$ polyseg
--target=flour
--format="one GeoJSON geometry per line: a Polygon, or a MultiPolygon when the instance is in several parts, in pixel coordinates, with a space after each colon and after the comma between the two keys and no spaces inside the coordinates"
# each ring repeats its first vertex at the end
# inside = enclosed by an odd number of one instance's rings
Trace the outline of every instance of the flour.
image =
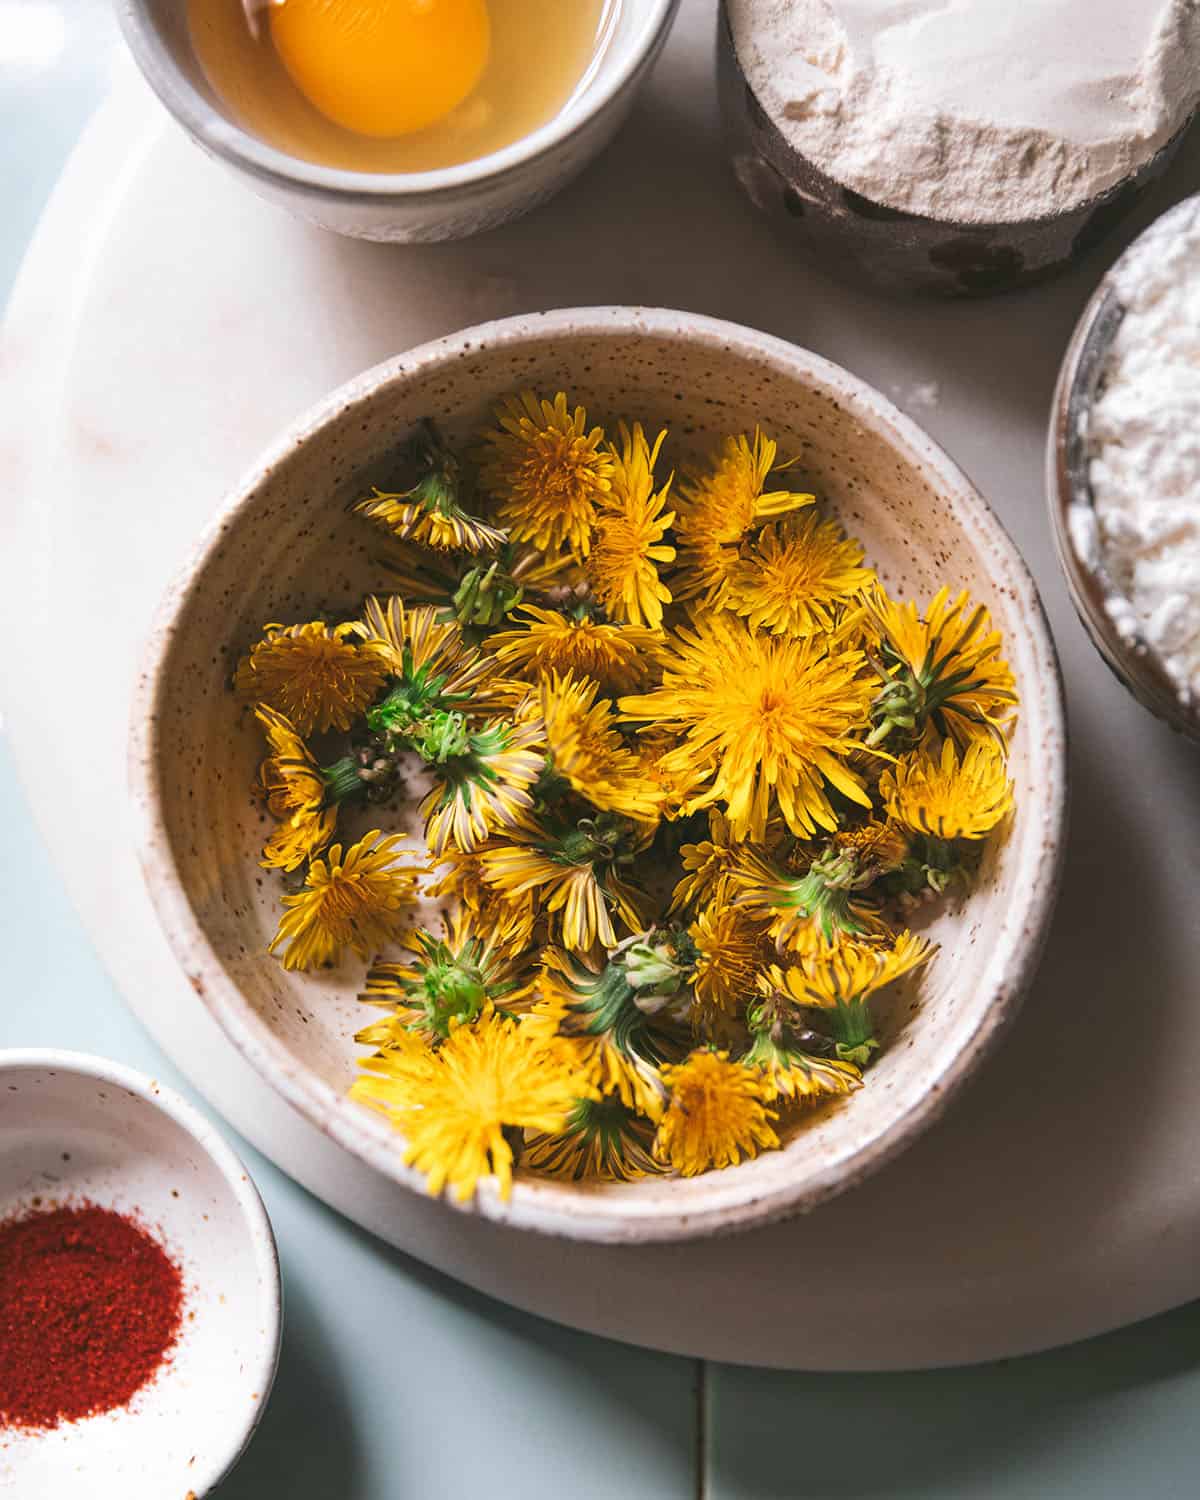
{"type": "Polygon", "coordinates": [[[1151,157],[1178,130],[1200,99],[1200,0],[726,0],[739,63],[758,100],[790,143],[828,176],[879,203],[942,220],[1003,223],[1043,218],[1081,204],[1119,182],[1151,157]]]}
{"type": "Polygon", "coordinates": [[[1114,291],[1126,310],[1109,351],[1088,424],[1089,477],[1093,504],[1071,506],[1070,523],[1073,545],[1086,562],[1102,561],[1117,593],[1106,602],[1107,611],[1125,638],[1144,640],[1157,655],[1185,698],[1200,700],[1200,202],[1194,200],[1162,221],[1120,262],[1114,275],[1114,291]]]}

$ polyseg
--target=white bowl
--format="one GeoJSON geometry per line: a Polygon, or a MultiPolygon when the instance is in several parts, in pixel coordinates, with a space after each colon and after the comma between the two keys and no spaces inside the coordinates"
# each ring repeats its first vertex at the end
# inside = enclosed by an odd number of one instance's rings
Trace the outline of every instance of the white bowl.
{"type": "Polygon", "coordinates": [[[0,1051],[0,1219],[27,1207],[84,1199],[123,1212],[133,1210],[158,1233],[184,1274],[185,1322],[170,1363],[134,1397],[129,1407],[42,1431],[0,1431],[0,1491],[39,1500],[120,1496],[122,1500],[182,1500],[207,1494],[236,1463],[258,1423],[270,1393],[278,1357],[281,1317],[279,1269],[271,1227],[258,1193],[240,1162],[207,1121],[172,1091],[123,1065],[65,1050],[0,1051]]]}
{"type": "Polygon", "coordinates": [[[385,174],[357,172],[322,165],[292,156],[243,130],[211,88],[192,50],[183,0],[117,0],[123,33],[138,65],[166,108],[202,148],[235,171],[252,190],[322,227],[357,238],[408,243],[463,238],[515,219],[554,195],[607,144],[629,112],[637,92],[666,40],[679,0],[622,0],[611,36],[590,81],[546,124],[502,149],[475,160],[432,171],[385,174]]]}
{"type": "Polygon", "coordinates": [[[977,887],[961,910],[943,909],[930,931],[943,946],[913,1008],[910,991],[895,1008],[892,1040],[860,1093],[815,1117],[785,1148],[734,1168],[690,1178],[607,1185],[519,1180],[507,1205],[485,1183],[472,1210],[514,1225],[609,1242],[684,1238],[761,1222],[815,1205],[867,1175],[935,1119],[1011,1018],[1036,964],[1056,893],[1063,838],[1066,784],[1063,709],[1056,657],[1033,580],[985,501],[941,450],[884,398],[838,366],[765,334],[684,312],[600,307],[526,315],[464,331],[401,355],[339,389],[281,439],[229,499],[167,597],[151,637],[131,724],[131,782],[144,871],[166,933],[198,994],[255,1068],[322,1131],[391,1178],[421,1188],[386,1121],[345,1098],[355,1071],[361,965],[309,975],[288,973],[265,952],[278,920],[278,884],[257,866],[266,825],[250,791],[262,745],[230,690],[232,668],[270,620],[311,618],[332,597],[349,600],[386,586],[374,559],[374,538],[345,506],[384,474],[398,442],[419,418],[432,414],[454,439],[478,429],[498,397],[524,386],[569,390],[601,422],[623,415],[672,428],[670,463],[706,452],[713,438],[761,423],[798,462],[792,479],[815,490],[862,542],[891,590],[928,597],[944,580],[968,589],[992,610],[1023,696],[1012,761],[1019,806],[1004,841],[990,848],[977,887]]]}

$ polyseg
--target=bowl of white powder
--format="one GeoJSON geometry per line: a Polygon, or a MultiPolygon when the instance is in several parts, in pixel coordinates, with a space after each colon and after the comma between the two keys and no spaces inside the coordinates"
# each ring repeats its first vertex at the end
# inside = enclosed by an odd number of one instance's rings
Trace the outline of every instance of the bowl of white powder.
{"type": "Polygon", "coordinates": [[[1105,236],[1163,171],[1195,115],[1200,95],[1200,5],[1191,0],[894,0],[723,0],[717,63],[727,146],[739,181],[755,203],[789,225],[806,250],[840,273],[853,272],[884,288],[961,295],[987,294],[1041,279],[1066,265],[1105,236]]]}
{"type": "Polygon", "coordinates": [[[1060,372],[1048,445],[1048,488],[1055,540],[1077,611],[1103,656],[1140,701],[1186,735],[1200,741],[1200,195],[1163,214],[1114,264],[1085,308],[1060,372]]]}

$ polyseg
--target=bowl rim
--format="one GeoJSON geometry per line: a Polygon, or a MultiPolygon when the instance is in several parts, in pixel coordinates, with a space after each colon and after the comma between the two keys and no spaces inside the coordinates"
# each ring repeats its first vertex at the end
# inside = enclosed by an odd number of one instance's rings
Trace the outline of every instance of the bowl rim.
{"type": "Polygon", "coordinates": [[[411,173],[374,173],[327,166],[294,156],[262,140],[219,112],[176,62],[144,0],[116,0],[121,31],[137,65],[165,108],[201,146],[226,162],[279,189],[300,188],[319,197],[366,204],[383,200],[418,200],[484,184],[492,186],[577,136],[643,73],[653,59],[674,18],[680,0],[622,0],[641,8],[640,26],[629,41],[627,55],[607,74],[599,74],[545,124],[492,153],[447,167],[411,173]]]}
{"type": "Polygon", "coordinates": [[[189,1136],[215,1167],[232,1194],[250,1238],[261,1291],[263,1326],[252,1356],[246,1363],[258,1396],[226,1445],[196,1462],[202,1466],[188,1479],[198,1497],[211,1491],[232,1472],[250,1444],[269,1403],[279,1363],[282,1334],[282,1290],[280,1265],[274,1231],[259,1191],[249,1171],[212,1122],[171,1087],[130,1066],[102,1056],[69,1049],[43,1047],[0,1049],[0,1077],[17,1072],[48,1072],[72,1074],[81,1079],[102,1082],[133,1095],[162,1113],[189,1136]]]}
{"type": "Polygon", "coordinates": [[[163,930],[194,991],[249,1063],[295,1108],[334,1141],[395,1182],[425,1193],[424,1176],[403,1162],[396,1136],[382,1119],[344,1096],[295,1059],[261,1017],[242,999],[191,907],[177,874],[158,785],[160,703],[167,687],[166,666],[176,622],[203,579],[210,558],[239,512],[252,505],[261,483],[299,446],[393,385],[482,348],[515,347],[559,333],[577,340],[644,334],[738,354],[820,387],[869,426],[896,441],[941,485],[969,505],[968,521],[990,548],[1005,555],[1037,663],[1041,699],[1061,752],[1047,761],[1038,803],[1047,854],[1018,892],[1020,902],[1003,926],[1008,945],[1000,983],[952,1060],[919,1098],[841,1161],[828,1164],[804,1178],[763,1189],[727,1187],[732,1174],[707,1174],[724,1181],[711,1204],[639,1211],[632,1204],[606,1202],[600,1196],[561,1203],[559,1183],[516,1179],[506,1204],[487,1180],[466,1205],[444,1196],[446,1207],[517,1227],[600,1243],[671,1242],[768,1223],[813,1208],[870,1175],[931,1126],[1012,1020],[1040,959],[1061,879],[1067,811],[1066,718],[1061,671],[1042,601],[1026,563],[985,498],[934,440],[876,389],[826,358],[770,334],[704,315],[638,307],[604,306],[523,314],[467,328],[381,362],[334,390],[287,429],[227,496],[169,587],[152,624],[132,700],[128,768],[137,852],[163,930]]]}
{"type": "Polygon", "coordinates": [[[1103,555],[1094,566],[1078,554],[1069,519],[1073,505],[1095,508],[1085,464],[1092,404],[1103,377],[1111,345],[1125,313],[1116,286],[1118,274],[1128,259],[1156,237],[1173,232],[1174,221],[1193,220],[1200,225],[1200,194],[1192,194],[1163,212],[1135,237],[1109,267],[1083,306],[1060,366],[1052,399],[1045,458],[1046,500],[1056,552],[1076,612],[1094,647],[1133,697],[1148,710],[1190,740],[1200,743],[1200,703],[1184,700],[1156,650],[1138,633],[1132,641],[1121,634],[1105,604],[1110,597],[1126,598],[1111,580],[1103,555]]]}

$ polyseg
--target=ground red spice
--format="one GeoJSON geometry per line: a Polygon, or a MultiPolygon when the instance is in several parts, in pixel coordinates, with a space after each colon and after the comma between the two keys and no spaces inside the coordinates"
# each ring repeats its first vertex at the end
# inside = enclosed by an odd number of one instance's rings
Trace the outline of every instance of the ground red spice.
{"type": "Polygon", "coordinates": [[[181,1325],[183,1289],[180,1271],[157,1240],[134,1219],[87,1203],[21,1215],[0,1225],[0,1427],[46,1428],[124,1405],[157,1372],[176,1341],[181,1325]]]}

